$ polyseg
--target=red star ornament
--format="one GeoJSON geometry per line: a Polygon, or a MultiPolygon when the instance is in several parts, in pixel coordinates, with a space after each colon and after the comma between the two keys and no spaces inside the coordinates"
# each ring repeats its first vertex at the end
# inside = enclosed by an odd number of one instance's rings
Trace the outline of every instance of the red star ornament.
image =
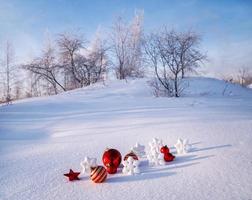
{"type": "Polygon", "coordinates": [[[80,180],[78,176],[79,176],[80,172],[74,172],[71,168],[68,174],[65,174],[63,175],[69,178],[69,181],[78,180],[80,180]]]}

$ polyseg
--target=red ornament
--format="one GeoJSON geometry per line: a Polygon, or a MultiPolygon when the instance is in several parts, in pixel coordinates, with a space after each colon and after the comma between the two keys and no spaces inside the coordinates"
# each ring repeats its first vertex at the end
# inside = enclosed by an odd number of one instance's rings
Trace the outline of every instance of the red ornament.
{"type": "Polygon", "coordinates": [[[105,181],[107,177],[107,173],[106,169],[102,166],[98,166],[96,167],[95,167],[91,169],[91,173],[90,177],[93,182],[97,183],[101,183],[105,181]]]}
{"type": "Polygon", "coordinates": [[[106,167],[107,171],[109,174],[113,174],[117,172],[117,168],[118,168],[121,162],[122,157],[121,156],[121,155],[119,151],[115,149],[106,149],[106,150],[103,155],[102,159],[104,164],[106,167]]]}
{"type": "Polygon", "coordinates": [[[117,167],[113,166],[108,164],[106,167],[107,172],[110,174],[115,174],[117,171],[117,167]]]}
{"type": "Polygon", "coordinates": [[[167,145],[163,146],[160,150],[160,152],[164,154],[164,160],[167,162],[173,161],[175,157],[176,156],[173,156],[169,151],[169,147],[168,149],[167,145]]]}
{"type": "Polygon", "coordinates": [[[169,153],[169,149],[166,144],[165,146],[161,147],[160,152],[164,154],[165,154],[169,153]]]}
{"type": "Polygon", "coordinates": [[[138,160],[138,158],[136,154],[132,151],[131,152],[125,155],[124,160],[127,160],[129,156],[133,157],[134,160],[138,160]]]}
{"type": "Polygon", "coordinates": [[[79,176],[80,172],[74,172],[71,168],[68,174],[65,174],[63,175],[69,178],[69,181],[78,180],[80,180],[78,176],[79,176]]]}

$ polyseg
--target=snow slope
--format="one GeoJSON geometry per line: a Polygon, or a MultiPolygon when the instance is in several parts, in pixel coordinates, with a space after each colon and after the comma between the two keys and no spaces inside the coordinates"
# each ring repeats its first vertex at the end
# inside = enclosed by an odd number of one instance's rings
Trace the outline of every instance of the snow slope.
{"type": "Polygon", "coordinates": [[[123,81],[110,81],[105,85],[99,84],[49,97],[27,99],[16,102],[9,106],[0,106],[0,200],[55,199],[176,199],[240,199],[252,199],[252,91],[237,85],[227,84],[221,80],[202,78],[188,78],[188,85],[182,98],[156,98],[152,95],[146,79],[123,81]],[[97,157],[98,163],[102,165],[101,158],[105,147],[117,148],[124,156],[136,142],[147,145],[153,137],[161,138],[168,146],[172,146],[176,141],[178,137],[188,138],[193,145],[193,151],[183,156],[177,156],[175,161],[164,166],[156,167],[149,167],[144,159],[141,165],[142,174],[137,176],[126,176],[122,174],[110,175],[104,184],[93,184],[87,175],[82,175],[80,181],[70,182],[62,175],[70,169],[80,170],[80,161],[86,156],[97,157]]]}

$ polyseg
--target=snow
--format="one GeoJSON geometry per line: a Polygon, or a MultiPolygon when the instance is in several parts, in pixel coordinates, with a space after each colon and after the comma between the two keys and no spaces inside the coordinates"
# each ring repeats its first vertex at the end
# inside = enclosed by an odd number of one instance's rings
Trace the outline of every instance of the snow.
{"type": "Polygon", "coordinates": [[[99,84],[49,97],[35,98],[18,101],[9,106],[1,105],[0,110],[0,200],[55,199],[146,199],[191,199],[195,200],[200,199],[252,199],[252,91],[234,84],[226,83],[220,80],[205,78],[187,78],[188,85],[182,98],[154,98],[145,79],[122,81],[108,81],[105,85],[99,84]],[[80,162],[87,156],[97,158],[97,164],[102,165],[102,155],[106,147],[117,148],[124,156],[136,142],[145,145],[148,151],[148,143],[154,137],[162,139],[164,143],[171,147],[171,153],[177,152],[173,146],[179,138],[188,138],[192,147],[191,151],[184,155],[177,155],[174,161],[162,166],[148,166],[147,159],[143,159],[139,167],[142,174],[135,176],[124,176],[121,171],[114,175],[109,175],[105,183],[97,184],[92,182],[87,174],[81,175],[81,181],[70,182],[62,175],[70,170],[81,171],[80,162]]]}

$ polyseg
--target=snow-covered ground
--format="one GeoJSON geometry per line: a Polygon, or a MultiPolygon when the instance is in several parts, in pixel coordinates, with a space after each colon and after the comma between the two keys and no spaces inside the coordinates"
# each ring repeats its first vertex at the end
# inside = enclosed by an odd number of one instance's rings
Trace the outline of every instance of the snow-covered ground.
{"type": "Polygon", "coordinates": [[[248,200],[252,198],[252,90],[233,85],[216,79],[198,78],[191,78],[182,98],[157,98],[153,97],[145,79],[125,81],[110,81],[105,85],[99,84],[49,97],[27,99],[13,103],[13,105],[0,107],[0,200],[71,199],[160,199],[187,199],[198,200],[209,199],[248,200]],[[140,167],[142,171],[141,175],[131,176],[123,175],[120,171],[115,175],[109,175],[105,183],[101,184],[94,184],[87,175],[82,175],[80,181],[70,182],[62,175],[70,169],[80,171],[80,161],[86,156],[96,157],[99,164],[102,164],[101,157],[106,147],[112,147],[118,149],[124,156],[137,141],[146,146],[153,137],[161,138],[170,147],[176,143],[177,138],[188,138],[193,146],[192,152],[181,156],[177,155],[176,160],[164,166],[156,167],[149,167],[144,159],[140,167]]]}

